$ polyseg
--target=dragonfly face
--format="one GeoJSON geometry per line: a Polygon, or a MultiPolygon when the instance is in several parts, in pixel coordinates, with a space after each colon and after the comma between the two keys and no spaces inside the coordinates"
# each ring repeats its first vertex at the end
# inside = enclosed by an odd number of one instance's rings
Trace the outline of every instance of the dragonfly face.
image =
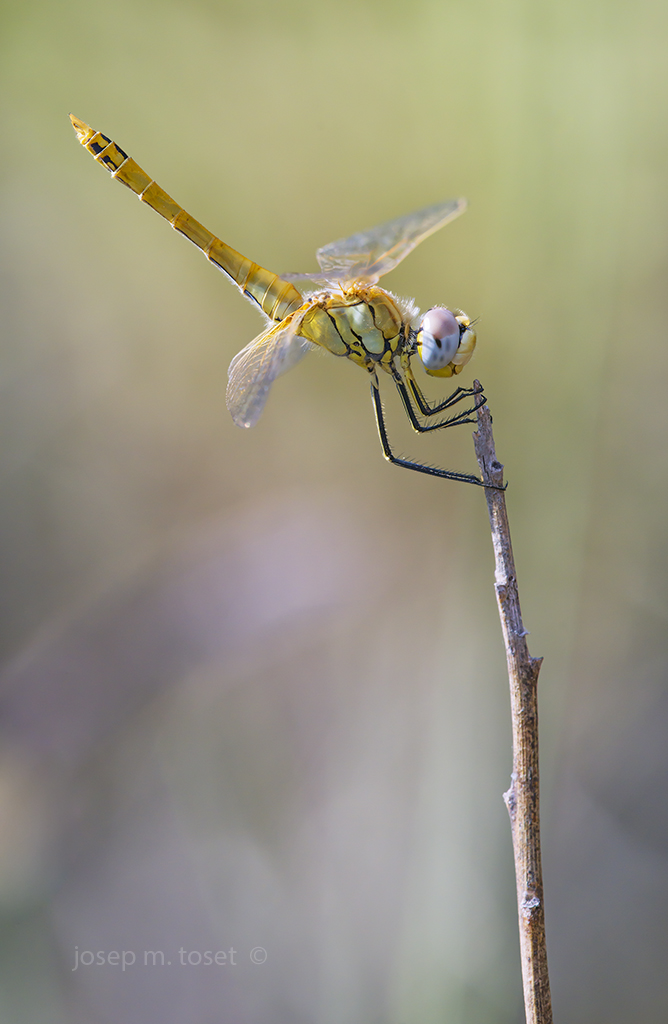
{"type": "Polygon", "coordinates": [[[471,357],[476,344],[476,334],[470,327],[470,319],[463,313],[456,317],[447,307],[433,307],[423,316],[416,340],[417,351],[427,373],[434,376],[451,376],[455,373],[459,373],[471,357]]]}
{"type": "Polygon", "coordinates": [[[384,456],[396,464],[431,475],[481,484],[476,476],[448,471],[396,457],[389,446],[379,391],[378,368],[391,375],[413,428],[421,433],[467,422],[485,400],[479,391],[472,407],[444,419],[432,419],[474,393],[472,389],[459,388],[441,403],[429,404],[413,375],[410,361],[417,351],[428,374],[444,377],[459,373],[471,356],[477,339],[467,316],[434,306],[422,318],[412,300],[400,299],[377,285],[379,278],[397,265],[422,240],[462,213],[467,203],[460,199],[434,205],[325,246],[316,253],[321,272],[315,275],[273,274],[240,254],[201,225],[160,188],[127,154],[108,138],[71,115],[71,121],[80,143],[111,173],[203,251],[209,260],[232,279],[244,295],[261,308],[268,322],[261,334],[235,356],[230,365],[226,405],[238,426],[251,427],[259,420],[273,382],[298,362],[314,344],[367,369],[384,456]]]}

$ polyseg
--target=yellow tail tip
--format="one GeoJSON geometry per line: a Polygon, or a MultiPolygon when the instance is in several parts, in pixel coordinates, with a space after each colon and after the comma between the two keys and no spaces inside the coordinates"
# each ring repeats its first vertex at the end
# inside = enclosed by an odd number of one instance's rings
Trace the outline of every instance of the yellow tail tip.
{"type": "Polygon", "coordinates": [[[79,142],[84,145],[96,134],[95,130],[85,123],[70,113],[69,116],[72,126],[79,142]]]}

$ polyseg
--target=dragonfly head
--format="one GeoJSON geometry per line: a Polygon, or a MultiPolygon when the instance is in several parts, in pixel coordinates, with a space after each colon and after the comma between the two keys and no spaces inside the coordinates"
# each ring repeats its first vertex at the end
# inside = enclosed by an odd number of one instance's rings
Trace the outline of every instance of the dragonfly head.
{"type": "Polygon", "coordinates": [[[417,351],[427,373],[434,376],[448,377],[458,373],[470,359],[476,344],[476,333],[471,328],[469,318],[459,310],[457,316],[445,307],[433,307],[423,315],[416,339],[417,351]]]}

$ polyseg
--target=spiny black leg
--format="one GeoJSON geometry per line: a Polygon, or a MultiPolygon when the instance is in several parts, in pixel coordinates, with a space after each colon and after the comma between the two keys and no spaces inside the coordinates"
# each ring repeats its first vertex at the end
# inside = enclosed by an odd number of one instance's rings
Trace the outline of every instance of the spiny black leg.
{"type": "Polygon", "coordinates": [[[390,446],[385,425],[379,389],[377,379],[373,378],[371,384],[371,392],[378,430],[384,455],[387,460],[396,465],[437,477],[471,483],[478,486],[485,486],[482,480],[473,475],[448,471],[400,458],[394,455],[390,446]]]}
{"type": "Polygon", "coordinates": [[[437,403],[432,406],[426,399],[417,382],[414,378],[410,377],[408,379],[411,392],[422,415],[426,417],[432,416],[437,414],[457,403],[466,397],[470,397],[474,393],[472,389],[467,389],[458,387],[450,396],[442,401],[437,403]]]}
{"type": "Polygon", "coordinates": [[[475,393],[473,389],[458,387],[449,397],[438,403],[431,405],[425,397],[414,376],[410,366],[405,366],[404,370],[411,392],[422,415],[428,417],[439,413],[459,402],[465,397],[471,396],[475,393]]]}
{"type": "MultiPolygon", "coordinates": [[[[406,412],[414,430],[419,433],[423,433],[465,423],[473,423],[477,421],[471,416],[486,403],[486,397],[480,392],[476,392],[476,402],[473,406],[454,415],[445,420],[430,424],[421,424],[417,418],[411,402],[409,392],[398,371],[393,366],[393,379],[400,395],[406,412]]],[[[456,402],[475,393],[471,390],[457,389],[462,393],[457,397],[456,402]]],[[[454,397],[450,396],[448,401],[454,397]]]]}

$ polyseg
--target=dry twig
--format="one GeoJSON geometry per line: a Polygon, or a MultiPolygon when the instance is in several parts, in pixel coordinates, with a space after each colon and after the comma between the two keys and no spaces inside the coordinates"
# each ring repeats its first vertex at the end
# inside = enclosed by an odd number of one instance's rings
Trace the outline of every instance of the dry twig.
{"type": "MultiPolygon", "coordinates": [[[[530,1024],[553,1024],[546,950],[540,841],[537,682],[542,659],[530,657],[523,625],[503,487],[503,466],[496,460],[491,417],[488,406],[478,409],[478,431],[473,435],[476,454],[486,488],[486,493],[495,557],[495,589],[506,651],[510,689],[513,743],[513,768],[510,789],[504,795],[511,823],[516,878],[521,958],[526,1022],[530,1024]]],[[[482,391],[479,382],[475,380],[474,389],[482,391]]]]}

